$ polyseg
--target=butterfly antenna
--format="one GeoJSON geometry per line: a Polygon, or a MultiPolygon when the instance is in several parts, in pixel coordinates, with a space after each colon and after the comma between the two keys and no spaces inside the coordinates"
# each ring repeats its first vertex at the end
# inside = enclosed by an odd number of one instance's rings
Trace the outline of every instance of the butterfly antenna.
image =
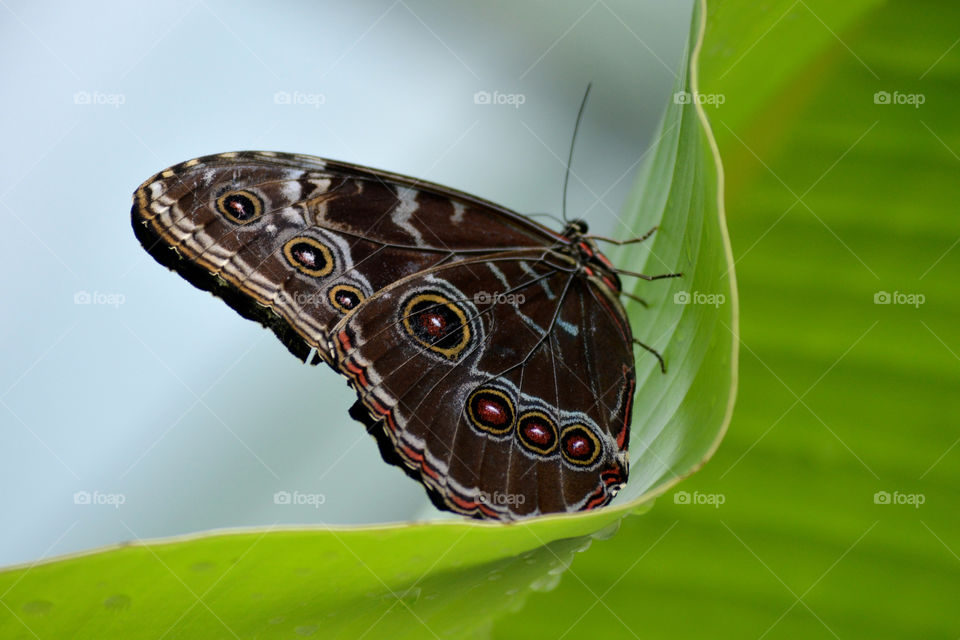
{"type": "Polygon", "coordinates": [[[534,218],[541,217],[547,217],[553,220],[558,222],[563,223],[563,220],[562,220],[553,214],[547,213],[530,213],[528,214],[524,214],[528,217],[534,218]]]}
{"type": "Polygon", "coordinates": [[[592,83],[588,83],[578,112],[570,147],[568,157],[563,184],[562,205],[562,215],[564,223],[568,223],[567,212],[567,192],[571,166],[576,138],[590,91],[592,83]]]}

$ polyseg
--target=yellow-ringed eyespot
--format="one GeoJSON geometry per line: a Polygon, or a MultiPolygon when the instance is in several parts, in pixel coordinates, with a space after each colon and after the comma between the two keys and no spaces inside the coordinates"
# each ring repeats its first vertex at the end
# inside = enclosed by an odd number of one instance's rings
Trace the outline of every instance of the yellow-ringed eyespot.
{"type": "Polygon", "coordinates": [[[512,430],[515,420],[514,404],[510,396],[498,389],[489,387],[480,387],[473,391],[468,398],[466,405],[468,417],[473,426],[492,435],[499,436],[506,435],[512,430]]]}
{"type": "Polygon", "coordinates": [[[357,307],[364,299],[364,295],[360,289],[352,285],[342,284],[332,286],[328,293],[328,297],[332,305],[341,312],[347,313],[357,307]]]}
{"type": "Polygon", "coordinates": [[[556,451],[558,440],[558,430],[553,420],[543,412],[538,410],[531,410],[521,415],[517,422],[517,435],[520,442],[526,449],[542,456],[548,456],[556,451]]]}
{"type": "Polygon", "coordinates": [[[286,258],[291,265],[304,274],[316,277],[328,276],[334,270],[334,260],[329,248],[315,238],[308,236],[299,236],[289,240],[284,244],[283,251],[286,258]]]}
{"type": "Polygon", "coordinates": [[[413,295],[402,307],[402,323],[406,333],[422,346],[451,360],[457,360],[471,341],[471,328],[465,311],[446,296],[438,292],[429,292],[413,295]]]}
{"type": "Polygon", "coordinates": [[[233,190],[220,195],[216,200],[216,209],[230,221],[241,225],[246,224],[260,217],[263,212],[263,203],[260,197],[246,190],[233,190]]]}
{"type": "Polygon", "coordinates": [[[577,423],[564,427],[560,437],[560,447],[562,455],[567,462],[577,466],[591,466],[597,459],[602,451],[601,442],[594,432],[583,424],[577,423]]]}

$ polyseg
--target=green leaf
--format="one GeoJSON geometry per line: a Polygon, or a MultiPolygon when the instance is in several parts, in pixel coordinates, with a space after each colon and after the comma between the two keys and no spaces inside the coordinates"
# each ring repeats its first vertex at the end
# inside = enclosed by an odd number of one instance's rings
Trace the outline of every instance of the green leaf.
{"type": "MultiPolygon", "coordinates": [[[[664,377],[649,356],[639,351],[637,396],[631,445],[631,480],[624,493],[634,501],[660,494],[700,466],[716,450],[732,412],[736,388],[737,351],[735,337],[738,319],[736,286],[722,203],[722,180],[719,159],[703,109],[692,97],[699,93],[694,66],[685,61],[684,65],[695,73],[681,75],[649,161],[644,167],[626,203],[627,237],[637,237],[658,225],[648,245],[627,245],[611,255],[616,265],[652,275],[682,271],[682,278],[638,283],[633,292],[650,303],[649,311],[634,302],[627,304],[637,339],[662,350],[670,368],[664,377]]],[[[690,44],[693,61],[700,53],[700,36],[704,23],[699,9],[694,12],[690,44]]]]}
{"type": "Polygon", "coordinates": [[[617,537],[578,557],[564,582],[552,594],[533,596],[522,613],[501,619],[494,637],[518,637],[517,629],[537,629],[541,637],[592,637],[599,628],[614,636],[653,638],[956,638],[960,633],[960,612],[955,605],[960,579],[960,445],[958,441],[960,375],[957,276],[960,271],[960,123],[955,114],[960,98],[960,6],[947,2],[724,1],[711,2],[701,70],[704,92],[724,94],[725,104],[706,109],[717,134],[728,180],[727,203],[743,311],[740,392],[729,434],[712,462],[681,489],[726,499],[720,507],[662,501],[645,518],[626,521],[617,537]],[[874,103],[876,92],[924,95],[922,105],[874,103]],[[924,295],[924,304],[874,304],[878,292],[924,295]]]}
{"type": "MultiPolygon", "coordinates": [[[[639,338],[663,352],[671,369],[662,376],[653,356],[642,354],[638,362],[638,388],[631,446],[631,482],[612,507],[590,513],[539,518],[508,525],[455,521],[369,527],[273,529],[213,533],[119,546],[1,572],[0,636],[92,638],[223,637],[289,638],[295,635],[326,637],[470,637],[486,633],[494,617],[521,606],[531,591],[553,589],[576,552],[588,546],[592,536],[611,536],[625,515],[648,509],[650,500],[693,471],[716,449],[732,410],[735,369],[736,295],[720,196],[719,163],[701,107],[694,103],[669,105],[659,140],[624,212],[622,237],[636,237],[657,224],[661,230],[643,245],[626,248],[617,255],[621,267],[658,273],[682,270],[683,278],[637,285],[634,291],[650,300],[650,310],[634,304],[629,310],[639,338]],[[680,304],[674,296],[684,292],[712,295],[718,304],[680,304]]],[[[694,75],[683,73],[677,91],[696,92],[694,75]]],[[[690,45],[697,46],[704,22],[697,12],[690,45]]]]}

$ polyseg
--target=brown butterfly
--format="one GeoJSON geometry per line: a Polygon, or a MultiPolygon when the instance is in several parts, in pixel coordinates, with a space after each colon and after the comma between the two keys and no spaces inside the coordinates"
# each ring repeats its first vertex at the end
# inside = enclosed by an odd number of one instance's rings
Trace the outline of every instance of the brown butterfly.
{"type": "Polygon", "coordinates": [[[559,233],[501,206],[452,189],[379,170],[302,155],[248,151],[213,155],[180,163],[148,179],[135,193],[131,219],[139,241],[154,258],[200,288],[213,292],[244,316],[271,328],[293,354],[314,364],[322,360],[347,377],[359,398],[350,413],[376,437],[383,457],[423,484],[437,507],[476,517],[507,520],[541,514],[591,509],[608,503],[627,480],[629,431],[635,379],[633,345],[640,344],[664,363],[658,352],[634,340],[620,297],[623,293],[618,273],[653,279],[678,275],[647,276],[615,269],[599,250],[584,221],[572,221],[559,233]]]}

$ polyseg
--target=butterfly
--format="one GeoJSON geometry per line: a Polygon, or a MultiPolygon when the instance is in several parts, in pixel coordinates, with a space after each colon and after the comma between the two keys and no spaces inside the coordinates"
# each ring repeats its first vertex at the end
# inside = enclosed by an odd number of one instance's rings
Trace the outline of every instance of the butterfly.
{"type": "Polygon", "coordinates": [[[245,317],[271,328],[292,353],[311,364],[325,362],[346,378],[359,397],[349,412],[376,438],[382,457],[421,483],[437,507],[482,519],[511,520],[542,514],[593,509],[608,504],[627,481],[631,410],[635,384],[635,343],[654,354],[665,372],[661,354],[634,339],[623,305],[620,275],[629,274],[651,280],[680,274],[649,276],[616,269],[598,248],[584,221],[571,221],[559,233],[504,207],[447,187],[366,167],[304,155],[246,150],[207,156],[177,164],[147,179],[134,193],[132,224],[138,240],[152,256],[196,286],[214,293],[245,317]]]}

